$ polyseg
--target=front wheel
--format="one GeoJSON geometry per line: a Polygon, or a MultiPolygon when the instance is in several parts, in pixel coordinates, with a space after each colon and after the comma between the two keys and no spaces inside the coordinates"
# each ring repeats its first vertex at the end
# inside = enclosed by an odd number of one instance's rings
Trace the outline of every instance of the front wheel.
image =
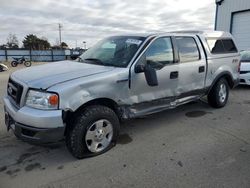
{"type": "Polygon", "coordinates": [[[25,61],[24,64],[26,67],[30,67],[31,65],[31,61],[25,61]]]}
{"type": "Polygon", "coordinates": [[[115,144],[119,133],[119,126],[120,128],[119,120],[117,116],[114,111],[107,107],[98,105],[94,105],[86,108],[85,110],[77,114],[74,121],[71,126],[72,126],[70,130],[66,133],[66,144],[69,150],[74,157],[81,159],[85,157],[89,157],[98,155],[103,153],[107,151],[112,148],[115,144]]]}
{"type": "Polygon", "coordinates": [[[215,108],[221,108],[225,106],[228,100],[229,94],[229,86],[227,80],[225,78],[221,78],[213,87],[209,93],[208,96],[208,101],[211,106],[215,108]]]}
{"type": "Polygon", "coordinates": [[[16,61],[12,61],[11,64],[12,67],[16,67],[18,64],[18,62],[16,61]]]}

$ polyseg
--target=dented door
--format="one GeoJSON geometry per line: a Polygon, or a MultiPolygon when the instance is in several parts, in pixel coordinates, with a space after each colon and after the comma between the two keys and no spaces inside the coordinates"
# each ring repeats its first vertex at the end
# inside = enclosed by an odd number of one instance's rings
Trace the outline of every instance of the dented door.
{"type": "Polygon", "coordinates": [[[190,37],[192,36],[178,36],[177,38],[176,36],[176,41],[179,53],[180,62],[179,63],[179,78],[177,91],[178,95],[178,98],[187,98],[188,101],[191,97],[199,97],[203,92],[204,94],[205,79],[207,68],[205,55],[202,49],[202,47],[199,41],[196,36],[190,37]]]}
{"type": "Polygon", "coordinates": [[[131,81],[130,88],[131,104],[147,104],[149,107],[163,105],[169,105],[174,99],[176,94],[176,90],[178,81],[178,64],[174,63],[174,58],[173,47],[172,42],[170,37],[161,37],[152,41],[150,45],[141,56],[138,61],[132,66],[131,71],[131,81]],[[144,72],[139,73],[135,73],[135,66],[139,64],[146,64],[154,68],[156,71],[158,82],[158,86],[149,86],[146,80],[144,72]]]}

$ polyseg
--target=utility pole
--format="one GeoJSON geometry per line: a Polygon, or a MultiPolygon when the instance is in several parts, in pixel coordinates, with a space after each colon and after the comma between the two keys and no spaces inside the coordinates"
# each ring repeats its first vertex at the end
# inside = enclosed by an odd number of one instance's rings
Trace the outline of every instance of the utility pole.
{"type": "Polygon", "coordinates": [[[62,44],[61,38],[61,34],[62,24],[59,23],[58,25],[59,27],[59,38],[60,48],[62,48],[61,44],[62,44]]]}
{"type": "Polygon", "coordinates": [[[84,46],[84,50],[86,50],[86,41],[83,41],[84,46]]]}

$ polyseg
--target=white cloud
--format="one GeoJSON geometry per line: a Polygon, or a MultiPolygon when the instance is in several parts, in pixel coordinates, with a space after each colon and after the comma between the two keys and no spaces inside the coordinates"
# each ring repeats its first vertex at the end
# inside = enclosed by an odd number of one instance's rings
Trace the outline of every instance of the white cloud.
{"type": "Polygon", "coordinates": [[[19,37],[20,44],[26,34],[34,33],[40,37],[45,36],[53,44],[58,38],[58,23],[63,23],[62,39],[73,47],[74,47],[77,39],[79,45],[82,41],[86,41],[89,46],[101,38],[115,34],[130,33],[164,31],[187,29],[213,29],[215,10],[215,4],[213,0],[167,0],[163,1],[159,0],[125,0],[73,0],[69,1],[65,0],[21,0],[1,0],[0,11],[0,44],[5,43],[8,33],[14,33],[19,37]]]}

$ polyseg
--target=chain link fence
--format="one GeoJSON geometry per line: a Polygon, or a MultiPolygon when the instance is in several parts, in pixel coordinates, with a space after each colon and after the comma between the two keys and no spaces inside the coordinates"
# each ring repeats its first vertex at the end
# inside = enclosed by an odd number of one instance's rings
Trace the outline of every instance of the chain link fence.
{"type": "Polygon", "coordinates": [[[18,58],[23,57],[28,60],[30,60],[36,62],[47,62],[60,61],[65,60],[69,58],[70,52],[68,54],[67,50],[35,50],[17,49],[1,49],[0,52],[0,61],[12,61],[14,57],[15,58],[18,58]]]}

